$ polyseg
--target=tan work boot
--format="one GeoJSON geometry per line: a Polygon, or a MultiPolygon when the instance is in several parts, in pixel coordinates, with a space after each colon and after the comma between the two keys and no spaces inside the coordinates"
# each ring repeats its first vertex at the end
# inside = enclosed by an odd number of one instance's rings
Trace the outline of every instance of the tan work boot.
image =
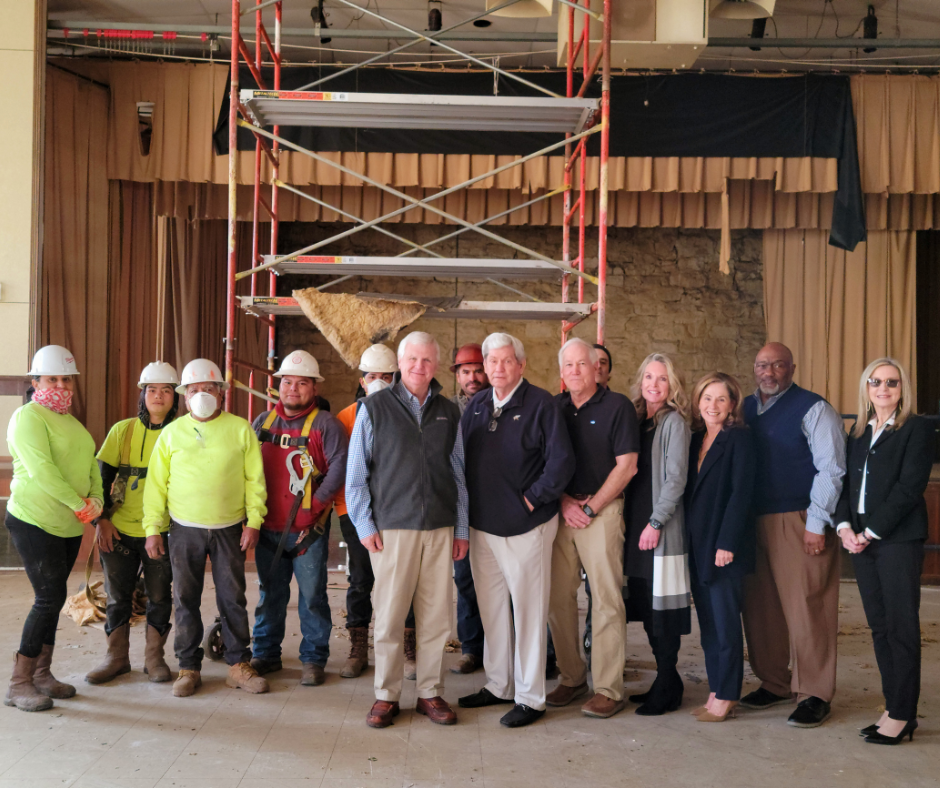
{"type": "Polygon", "coordinates": [[[270,688],[268,683],[265,679],[258,675],[257,671],[252,667],[249,662],[243,662],[230,666],[226,681],[226,685],[231,688],[238,688],[243,689],[252,694],[260,694],[269,692],[270,688]]]}
{"type": "Polygon", "coordinates": [[[144,673],[148,675],[150,682],[159,683],[170,681],[173,676],[164,658],[165,651],[164,649],[170,630],[161,636],[158,630],[149,624],[146,631],[145,660],[144,673]]]}
{"type": "Polygon", "coordinates": [[[95,685],[108,682],[120,675],[125,674],[131,671],[131,667],[129,659],[129,623],[115,629],[107,636],[108,648],[105,658],[98,666],[87,674],[85,678],[86,682],[95,685]]]}
{"type": "Polygon", "coordinates": [[[53,707],[52,699],[42,694],[34,685],[33,680],[38,658],[28,658],[17,652],[15,656],[14,668],[8,691],[4,700],[4,705],[13,706],[24,711],[42,711],[53,707]]]}
{"type": "Polygon", "coordinates": [[[45,644],[42,648],[41,653],[37,661],[36,669],[33,678],[33,683],[37,690],[48,698],[59,699],[67,699],[75,696],[76,688],[72,685],[58,681],[51,673],[51,665],[54,649],[54,645],[45,644]]]}
{"type": "Polygon", "coordinates": [[[348,628],[351,644],[349,656],[340,673],[341,677],[350,678],[358,678],[368,664],[368,627],[348,628]]]}
{"type": "Polygon", "coordinates": [[[404,653],[405,657],[404,668],[404,678],[408,680],[416,680],[416,629],[407,627],[404,631],[404,653]]]}
{"type": "Polygon", "coordinates": [[[181,669],[173,686],[173,695],[177,697],[185,697],[192,696],[195,692],[202,684],[200,670],[181,669]]]}

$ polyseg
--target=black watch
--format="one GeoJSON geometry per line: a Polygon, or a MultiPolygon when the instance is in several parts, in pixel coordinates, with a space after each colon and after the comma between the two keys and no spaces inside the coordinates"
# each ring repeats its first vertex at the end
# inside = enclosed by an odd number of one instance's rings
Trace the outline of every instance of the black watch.
{"type": "Polygon", "coordinates": [[[592,519],[596,518],[597,514],[588,504],[584,504],[581,508],[582,510],[588,517],[592,519]]]}
{"type": "Polygon", "coordinates": [[[649,522],[650,527],[657,531],[659,531],[663,528],[663,524],[657,520],[651,518],[649,522]]]}

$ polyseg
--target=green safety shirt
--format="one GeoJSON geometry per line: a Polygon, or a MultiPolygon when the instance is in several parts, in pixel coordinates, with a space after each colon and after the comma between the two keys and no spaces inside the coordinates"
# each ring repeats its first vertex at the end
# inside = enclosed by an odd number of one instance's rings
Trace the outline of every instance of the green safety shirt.
{"type": "Polygon", "coordinates": [[[259,529],[267,512],[264,470],[259,441],[249,422],[243,418],[224,412],[208,422],[199,422],[189,414],[179,418],[161,430],[150,459],[145,489],[143,526],[147,536],[159,534],[167,512],[173,520],[183,525],[207,528],[222,528],[246,521],[249,528],[259,529]]]}
{"type": "Polygon", "coordinates": [[[69,414],[60,414],[32,402],[15,410],[8,427],[7,440],[13,463],[13,475],[8,511],[19,520],[32,524],[53,535],[61,537],[82,536],[85,526],[75,515],[85,507],[84,498],[97,498],[103,501],[102,481],[95,455],[95,442],[91,435],[79,421],[69,414]]]}
{"type": "MultiPolygon", "coordinates": [[[[136,417],[118,422],[111,429],[97,455],[98,460],[117,469],[122,463],[121,455],[128,429],[133,429],[127,465],[138,468],[147,468],[154,448],[163,428],[148,428],[136,417]]],[[[130,477],[127,482],[123,504],[116,510],[111,518],[111,522],[120,533],[135,537],[146,537],[143,525],[145,478],[130,477]],[[135,478],[137,483],[134,490],[135,478]]],[[[168,530],[170,515],[166,514],[161,532],[168,530]]]]}

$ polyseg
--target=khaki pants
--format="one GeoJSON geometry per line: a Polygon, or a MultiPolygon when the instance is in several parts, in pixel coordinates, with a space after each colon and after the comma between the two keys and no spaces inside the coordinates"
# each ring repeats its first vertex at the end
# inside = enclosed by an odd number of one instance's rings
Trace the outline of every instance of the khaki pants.
{"type": "Polygon", "coordinates": [[[805,532],[805,512],[788,512],[761,516],[757,522],[756,573],[745,577],[743,615],[750,665],[766,690],[781,696],[796,695],[800,701],[812,695],[830,703],[835,693],[836,677],[840,548],[834,529],[826,528],[826,549],[817,557],[803,553],[803,536],[805,532]]]}
{"type": "Polygon", "coordinates": [[[616,701],[622,700],[626,625],[622,588],[623,578],[623,551],[625,527],[623,517],[624,500],[618,499],[605,506],[586,528],[581,529],[562,524],[554,541],[552,557],[552,578],[549,619],[562,685],[572,687],[582,685],[587,680],[587,668],[579,649],[579,628],[577,594],[581,583],[580,572],[583,565],[589,579],[592,595],[592,671],[594,691],[616,701]]]}
{"type": "Polygon", "coordinates": [[[396,702],[400,700],[404,668],[403,634],[405,620],[413,598],[417,640],[416,657],[418,697],[427,699],[443,695],[443,650],[451,631],[453,553],[453,528],[441,528],[429,531],[385,530],[381,532],[384,547],[381,552],[369,553],[375,578],[373,598],[375,614],[374,637],[375,665],[375,695],[378,700],[396,702]]]}
{"type": "Polygon", "coordinates": [[[552,545],[558,525],[557,516],[530,531],[513,537],[500,537],[470,528],[471,566],[484,633],[484,665],[487,681],[486,688],[494,695],[539,710],[545,710],[546,683],[547,625],[551,568],[552,545]]]}

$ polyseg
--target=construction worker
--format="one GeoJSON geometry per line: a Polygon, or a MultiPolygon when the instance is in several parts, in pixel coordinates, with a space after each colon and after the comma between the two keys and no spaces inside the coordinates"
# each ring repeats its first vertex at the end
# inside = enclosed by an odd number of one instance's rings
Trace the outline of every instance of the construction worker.
{"type": "Polygon", "coordinates": [[[139,383],[138,416],[118,422],[112,427],[98,455],[104,490],[104,514],[97,522],[96,537],[107,593],[106,625],[107,653],[103,661],[85,676],[88,683],[102,684],[130,671],[129,648],[130,621],[138,573],[142,564],[147,597],[144,670],[151,682],[167,682],[173,677],[164,657],[164,646],[171,628],[172,597],[171,586],[172,575],[167,543],[169,517],[165,516],[159,533],[148,537],[143,528],[143,499],[149,461],[162,429],[176,418],[179,407],[179,395],[174,391],[179,382],[177,370],[168,363],[157,361],[147,365],[142,372],[139,383]]]}
{"type": "Polygon", "coordinates": [[[25,711],[40,711],[53,707],[53,699],[71,698],[77,692],[73,686],[58,682],[50,672],[59,614],[66,601],[68,578],[79,552],[85,524],[95,519],[102,512],[103,500],[101,476],[94,457],[95,443],[90,433],[69,413],[78,372],[73,355],[62,346],[48,345],[35,354],[29,374],[32,379],[31,401],[13,412],[8,428],[7,440],[13,463],[13,476],[5,523],[36,596],[25,622],[5,703],[25,711]]]}
{"type": "MultiPolygon", "coordinates": [[[[458,593],[457,608],[457,627],[462,653],[461,659],[451,669],[452,673],[463,674],[473,673],[483,665],[484,633],[475,591],[469,555],[455,563],[454,578],[458,593]]],[[[473,343],[464,345],[457,350],[454,363],[449,369],[455,374],[459,392],[451,399],[458,407],[462,416],[470,399],[478,392],[490,387],[483,365],[482,347],[478,344],[473,343]]]]}
{"type": "MultiPolygon", "coordinates": [[[[347,510],[344,490],[336,497],[336,512],[339,517],[343,539],[347,546],[349,586],[346,597],[346,625],[351,643],[349,656],[340,673],[344,678],[357,678],[368,664],[368,629],[373,616],[372,595],[374,576],[368,550],[362,545],[347,510]]],[[[389,386],[398,367],[395,352],[383,344],[375,344],[365,350],[361,356],[359,368],[363,374],[359,382],[362,397],[336,415],[349,437],[352,433],[357,411],[364,397],[389,386]]],[[[414,610],[407,616],[405,634],[405,674],[413,679],[416,675],[414,610]]]]}
{"type": "Polygon", "coordinates": [[[291,580],[295,576],[298,587],[298,608],[302,638],[300,653],[302,668],[301,685],[318,686],[325,681],[324,669],[328,659],[332,622],[327,590],[327,571],[329,518],[334,499],[345,483],[348,436],[337,418],[318,406],[318,385],[323,381],[316,358],[304,350],[295,350],[286,357],[275,377],[280,377],[279,401],[275,408],[258,416],[253,425],[262,445],[268,509],[254,555],[261,587],[259,603],[255,611],[252,665],[260,676],[282,669],[281,646],[284,637],[291,580]],[[303,473],[309,466],[310,474],[304,486],[296,483],[303,473]],[[275,556],[282,541],[283,555],[275,556]],[[297,495],[302,496],[299,510],[296,504],[297,495]]]}
{"type": "Polygon", "coordinates": [[[177,392],[184,395],[189,413],[163,428],[150,459],[144,497],[144,529],[148,537],[159,535],[168,513],[170,518],[169,545],[176,629],[174,646],[180,669],[172,691],[176,697],[191,696],[201,684],[203,624],[200,611],[207,555],[210,559],[229,672],[225,684],[254,693],[269,692],[268,684],[251,666],[250,632],[246,604],[245,553],[257,545],[262,523],[267,512],[263,462],[259,443],[248,420],[221,411],[222,394],[228,387],[217,364],[207,359],[196,359],[185,366],[177,392]]]}

